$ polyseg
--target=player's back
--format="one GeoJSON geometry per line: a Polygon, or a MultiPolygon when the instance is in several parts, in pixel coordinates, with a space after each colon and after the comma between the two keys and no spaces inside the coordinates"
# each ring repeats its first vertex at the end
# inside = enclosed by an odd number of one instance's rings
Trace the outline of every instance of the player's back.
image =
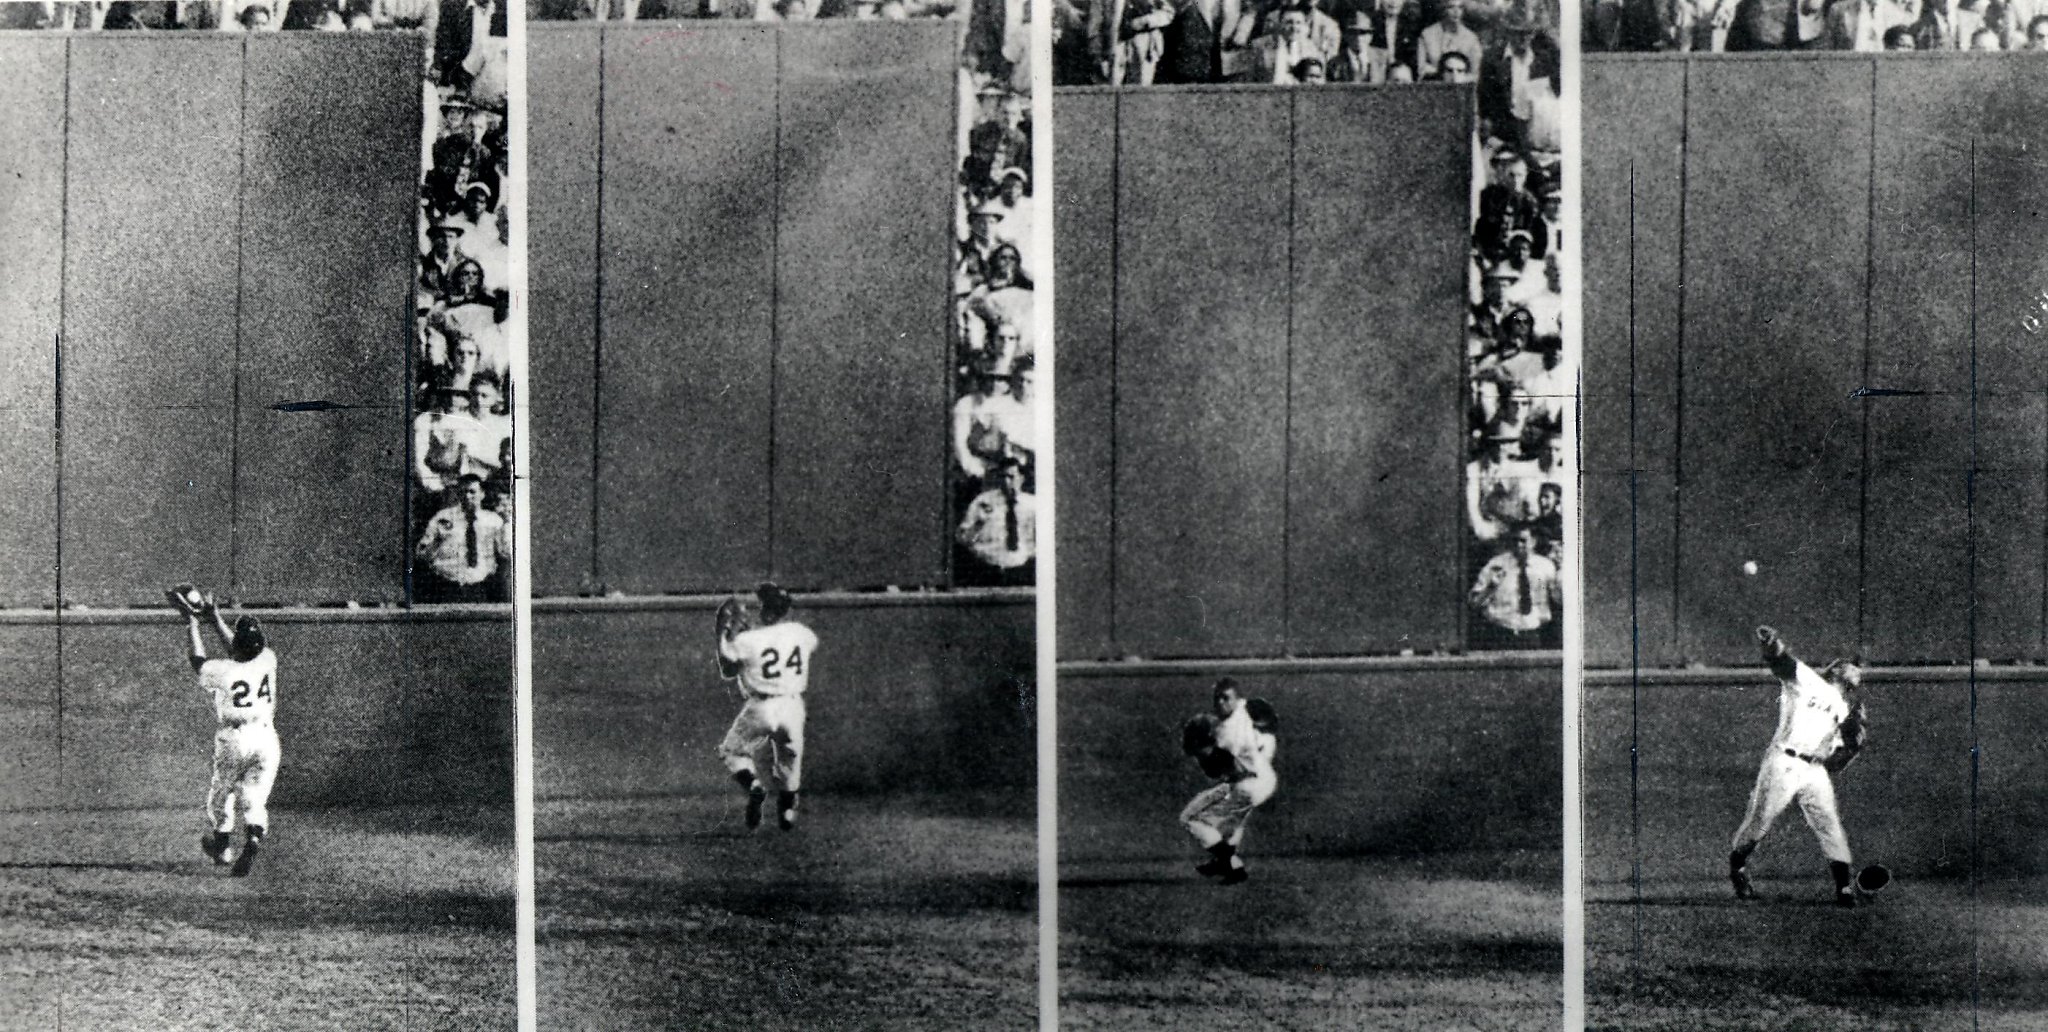
{"type": "Polygon", "coordinates": [[[735,636],[723,653],[740,664],[739,679],[743,689],[751,695],[799,695],[806,691],[813,653],[817,644],[817,636],[807,627],[795,621],[784,621],[752,628],[735,636]]]}
{"type": "Polygon", "coordinates": [[[198,668],[200,687],[212,694],[217,718],[226,724],[270,723],[275,712],[277,659],[274,652],[266,648],[248,662],[222,658],[209,659],[198,668]]]}

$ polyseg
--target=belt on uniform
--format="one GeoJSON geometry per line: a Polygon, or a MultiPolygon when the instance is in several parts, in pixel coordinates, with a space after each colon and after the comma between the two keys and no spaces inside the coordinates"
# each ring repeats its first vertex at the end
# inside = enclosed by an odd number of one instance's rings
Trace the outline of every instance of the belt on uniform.
{"type": "Polygon", "coordinates": [[[259,718],[255,718],[239,720],[228,718],[222,718],[219,722],[220,729],[238,729],[243,727],[268,725],[270,721],[259,718]]]}
{"type": "Polygon", "coordinates": [[[1825,758],[1807,755],[1790,748],[1785,748],[1783,751],[1785,755],[1797,759],[1813,764],[1825,764],[1825,758]]]}

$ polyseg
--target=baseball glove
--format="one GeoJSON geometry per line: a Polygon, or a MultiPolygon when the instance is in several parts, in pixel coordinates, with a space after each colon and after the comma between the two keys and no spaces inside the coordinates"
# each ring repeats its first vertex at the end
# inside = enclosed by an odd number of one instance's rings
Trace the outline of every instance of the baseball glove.
{"type": "Polygon", "coordinates": [[[1213,751],[1215,747],[1216,718],[1208,714],[1198,714],[1184,723],[1182,731],[1182,749],[1185,754],[1191,756],[1199,756],[1206,752],[1213,751]]]}
{"type": "Polygon", "coordinates": [[[1217,779],[1232,779],[1241,773],[1237,758],[1229,752],[1220,748],[1212,747],[1197,756],[1199,765],[1206,776],[1217,779]]]}
{"type": "Polygon", "coordinates": [[[1276,733],[1279,725],[1277,712],[1271,703],[1261,698],[1253,698],[1246,702],[1246,711],[1256,729],[1268,733],[1276,733]]]}
{"type": "Polygon", "coordinates": [[[194,617],[199,614],[204,603],[204,597],[195,585],[188,583],[181,583],[166,590],[165,594],[171,605],[185,617],[194,617]]]}
{"type": "Polygon", "coordinates": [[[721,640],[730,640],[738,634],[750,628],[750,622],[743,603],[737,597],[729,597],[722,603],[717,612],[717,632],[721,640]]]}

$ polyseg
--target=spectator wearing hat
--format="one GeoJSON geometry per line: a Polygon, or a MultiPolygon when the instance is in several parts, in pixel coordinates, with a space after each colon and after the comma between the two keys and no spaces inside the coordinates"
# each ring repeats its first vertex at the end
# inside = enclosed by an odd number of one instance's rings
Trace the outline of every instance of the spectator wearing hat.
{"type": "Polygon", "coordinates": [[[991,227],[993,239],[1016,250],[1020,261],[1020,268],[1025,274],[1035,276],[1041,271],[1036,260],[1036,242],[1034,235],[1038,220],[1038,204],[1029,191],[1029,176],[1024,170],[1012,167],[1001,171],[998,176],[998,193],[987,202],[1003,214],[991,227]]]}
{"type": "Polygon", "coordinates": [[[974,257],[983,278],[985,278],[987,263],[993,252],[1004,244],[997,237],[997,227],[1006,215],[999,205],[986,201],[971,205],[968,211],[968,235],[960,244],[962,257],[974,257]]]}
{"type": "Polygon", "coordinates": [[[983,90],[983,96],[995,98],[996,116],[977,123],[969,132],[968,153],[962,164],[962,184],[977,196],[985,196],[996,187],[995,176],[1001,168],[1030,168],[1030,138],[1027,126],[1028,99],[999,87],[983,90]]]}
{"type": "Polygon", "coordinates": [[[1468,326],[1473,337],[1490,348],[1500,337],[1500,323],[1510,308],[1505,298],[1506,287],[1517,279],[1516,274],[1495,264],[1485,267],[1481,277],[1481,299],[1473,305],[1468,321],[1468,326]]]}
{"type": "Polygon", "coordinates": [[[1439,20],[1423,29],[1418,37],[1416,72],[1420,78],[1428,79],[1438,75],[1440,62],[1445,54],[1456,52],[1464,55],[1467,69],[1479,67],[1484,48],[1479,38],[1464,22],[1466,0],[1443,0],[1439,20]]]}
{"type": "Polygon", "coordinates": [[[431,223],[427,230],[428,246],[420,261],[417,308],[423,312],[430,310],[447,296],[450,286],[450,277],[457,266],[468,258],[461,253],[458,244],[464,234],[464,227],[452,220],[442,219],[431,223]]]}
{"type": "Polygon", "coordinates": [[[1370,9],[1352,8],[1340,21],[1341,38],[1337,53],[1332,56],[1327,71],[1329,81],[1340,83],[1377,83],[1385,81],[1388,52],[1376,45],[1379,35],[1370,9]]]}

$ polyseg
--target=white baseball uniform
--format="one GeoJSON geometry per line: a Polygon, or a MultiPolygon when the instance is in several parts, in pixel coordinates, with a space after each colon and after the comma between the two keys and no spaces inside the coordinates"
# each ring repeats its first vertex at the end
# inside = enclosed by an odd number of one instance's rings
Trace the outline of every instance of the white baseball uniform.
{"type": "Polygon", "coordinates": [[[1734,835],[1733,848],[1746,852],[1764,837],[1777,817],[1796,800],[1806,821],[1818,839],[1828,860],[1848,864],[1853,860],[1839,815],[1831,776],[1823,765],[1842,743],[1841,725],[1852,715],[1853,707],[1840,688],[1788,653],[1771,662],[1781,684],[1779,722],[1760,768],[1744,821],[1734,835]]]}
{"type": "Polygon", "coordinates": [[[238,812],[244,824],[267,828],[267,803],[281,759],[280,745],[273,721],[276,704],[277,655],[267,648],[246,663],[224,658],[208,659],[197,668],[200,688],[211,694],[218,723],[214,744],[213,767],[207,807],[213,829],[221,833],[233,832],[238,812]]]}
{"type": "Polygon", "coordinates": [[[1243,838],[1245,824],[1253,809],[1270,799],[1277,787],[1277,775],[1272,764],[1277,750],[1277,736],[1256,728],[1242,701],[1230,715],[1218,722],[1215,731],[1216,745],[1236,758],[1240,773],[1232,779],[1222,781],[1197,795],[1182,811],[1179,821],[1205,850],[1223,841],[1235,847],[1243,838]]]}
{"type": "Polygon", "coordinates": [[[818,636],[802,623],[787,620],[746,630],[719,644],[720,659],[739,665],[737,680],[746,701],[716,751],[730,772],[756,772],[755,757],[764,745],[772,745],[773,769],[784,791],[793,792],[800,790],[805,712],[804,697],[818,636]]]}

